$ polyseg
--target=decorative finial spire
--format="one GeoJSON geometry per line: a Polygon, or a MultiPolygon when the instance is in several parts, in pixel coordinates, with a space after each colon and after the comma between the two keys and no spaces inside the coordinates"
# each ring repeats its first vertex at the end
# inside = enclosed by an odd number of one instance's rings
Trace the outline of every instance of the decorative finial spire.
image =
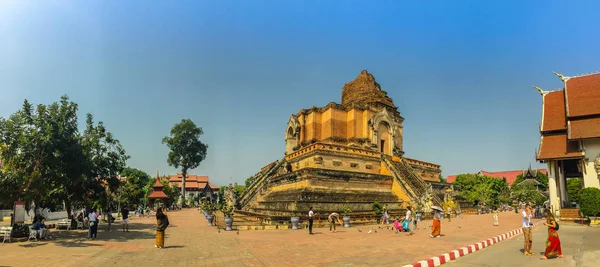
{"type": "Polygon", "coordinates": [[[533,89],[534,88],[539,91],[541,95],[543,95],[548,92],[543,91],[540,87],[533,85],[533,89]]]}
{"type": "Polygon", "coordinates": [[[157,178],[160,177],[159,174],[159,170],[157,168],[157,178]]]}
{"type": "Polygon", "coordinates": [[[561,78],[561,79],[564,83],[565,79],[563,75],[556,72],[553,72],[554,74],[560,78],[561,78]]]}

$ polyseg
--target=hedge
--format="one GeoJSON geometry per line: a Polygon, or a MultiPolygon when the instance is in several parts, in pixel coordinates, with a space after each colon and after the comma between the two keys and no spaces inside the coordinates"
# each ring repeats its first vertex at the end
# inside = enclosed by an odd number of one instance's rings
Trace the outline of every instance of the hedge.
{"type": "Polygon", "coordinates": [[[579,201],[580,207],[582,214],[589,217],[590,216],[594,217],[595,216],[600,216],[600,189],[596,188],[590,188],[585,188],[580,191],[579,201]]]}

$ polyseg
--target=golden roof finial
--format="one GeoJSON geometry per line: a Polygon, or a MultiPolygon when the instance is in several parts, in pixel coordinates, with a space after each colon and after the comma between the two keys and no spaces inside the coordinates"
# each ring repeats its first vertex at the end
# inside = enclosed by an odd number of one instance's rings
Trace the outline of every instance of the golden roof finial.
{"type": "Polygon", "coordinates": [[[561,78],[561,79],[564,83],[565,80],[563,75],[556,72],[553,72],[554,74],[560,78],[561,78]]]}
{"type": "Polygon", "coordinates": [[[539,87],[534,85],[533,85],[533,89],[534,88],[539,91],[542,96],[545,92],[539,87]]]}

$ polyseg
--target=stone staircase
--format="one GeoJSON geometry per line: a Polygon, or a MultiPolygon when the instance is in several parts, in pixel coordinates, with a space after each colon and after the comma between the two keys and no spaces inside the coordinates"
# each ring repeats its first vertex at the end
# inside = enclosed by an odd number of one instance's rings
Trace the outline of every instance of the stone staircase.
{"type": "Polygon", "coordinates": [[[269,177],[273,175],[278,169],[282,167],[285,162],[286,164],[285,157],[277,162],[268,167],[264,170],[262,170],[253,177],[255,177],[254,181],[242,194],[239,198],[238,201],[239,208],[244,207],[255,197],[258,192],[261,192],[269,177]]]}
{"type": "MultiPolygon", "coordinates": [[[[400,183],[404,190],[411,199],[416,202],[419,198],[426,190],[428,186],[426,182],[421,179],[407,162],[401,158],[399,162],[393,161],[392,157],[386,155],[382,155],[382,159],[388,169],[392,174],[395,179],[400,183]]],[[[436,194],[432,194],[432,199],[433,205],[442,206],[443,202],[436,194]]]]}

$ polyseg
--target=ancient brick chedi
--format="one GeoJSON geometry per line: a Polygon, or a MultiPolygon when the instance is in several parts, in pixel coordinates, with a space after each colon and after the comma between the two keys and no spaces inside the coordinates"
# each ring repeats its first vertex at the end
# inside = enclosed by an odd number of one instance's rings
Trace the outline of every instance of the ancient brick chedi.
{"type": "Polygon", "coordinates": [[[345,84],[342,90],[342,104],[331,102],[324,107],[315,107],[304,109],[290,116],[285,131],[286,152],[285,157],[262,168],[260,172],[253,177],[253,182],[240,197],[237,202],[238,209],[268,215],[287,215],[295,207],[304,212],[310,206],[321,212],[340,211],[344,205],[349,205],[354,213],[371,213],[371,205],[375,202],[380,202],[392,210],[400,210],[409,204],[441,204],[439,197],[432,193],[432,186],[437,189],[443,185],[439,183],[440,166],[434,164],[405,157],[403,149],[403,118],[392,100],[376,81],[373,75],[363,70],[356,79],[345,84]],[[425,201],[422,196],[429,196],[425,201]]]}

